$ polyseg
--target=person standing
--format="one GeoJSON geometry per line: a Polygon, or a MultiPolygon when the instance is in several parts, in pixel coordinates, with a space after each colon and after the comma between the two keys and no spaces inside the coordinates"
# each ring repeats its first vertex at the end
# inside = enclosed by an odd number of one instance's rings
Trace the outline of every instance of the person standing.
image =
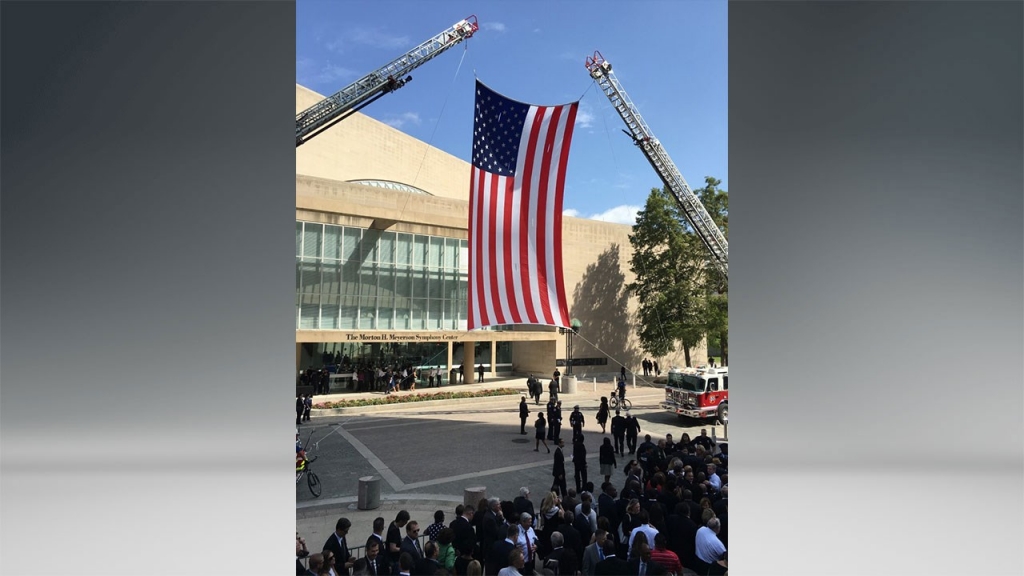
{"type": "Polygon", "coordinates": [[[484,368],[483,364],[479,364],[481,365],[478,365],[478,374],[480,383],[484,383],[484,368]]]}
{"type": "Polygon", "coordinates": [[[551,426],[554,439],[556,441],[560,441],[560,431],[562,419],[561,401],[556,401],[553,413],[553,417],[550,419],[549,424],[551,426]]]}
{"type": "Polygon", "coordinates": [[[615,457],[615,451],[610,439],[605,437],[600,448],[599,459],[600,470],[605,482],[609,482],[613,471],[617,465],[615,457]]]}
{"type": "Polygon", "coordinates": [[[608,420],[609,410],[607,397],[602,397],[600,406],[596,416],[596,420],[602,429],[602,434],[606,434],[606,425],[608,420]]]}
{"type": "Polygon", "coordinates": [[[575,405],[569,419],[573,432],[573,442],[575,443],[577,437],[582,438],[582,428],[585,424],[585,420],[583,415],[580,411],[579,405],[575,405]]]}
{"type": "Polygon", "coordinates": [[[554,478],[551,491],[557,493],[564,499],[567,495],[567,487],[566,485],[564,455],[562,449],[564,446],[564,440],[558,438],[557,443],[557,447],[554,454],[554,460],[552,474],[554,478]]]}
{"type": "Polygon", "coordinates": [[[519,414],[521,422],[521,434],[524,435],[526,434],[525,428],[528,416],[530,412],[529,411],[525,396],[523,396],[519,405],[519,414]]]}
{"type": "Polygon", "coordinates": [[[552,452],[551,451],[545,439],[545,434],[546,422],[543,413],[539,413],[534,425],[536,430],[536,435],[535,451],[539,451],[539,445],[543,442],[548,453],[552,452]]]}
{"type": "Polygon", "coordinates": [[[577,494],[583,491],[583,486],[587,483],[587,464],[586,460],[587,454],[582,433],[578,435],[574,435],[574,445],[573,449],[572,460],[574,467],[574,476],[577,494]]]}
{"type": "Polygon", "coordinates": [[[625,427],[626,439],[630,455],[636,453],[637,445],[638,435],[641,430],[638,420],[633,416],[627,412],[625,427]]]}
{"type": "Polygon", "coordinates": [[[546,406],[547,418],[549,424],[548,429],[547,435],[547,439],[555,443],[554,429],[552,424],[555,418],[555,402],[554,398],[550,398],[546,406]]]}
{"type": "Polygon", "coordinates": [[[611,430],[614,440],[614,446],[615,450],[620,456],[624,456],[626,425],[626,419],[621,414],[619,410],[616,410],[615,415],[612,419],[611,424],[611,430]]]}

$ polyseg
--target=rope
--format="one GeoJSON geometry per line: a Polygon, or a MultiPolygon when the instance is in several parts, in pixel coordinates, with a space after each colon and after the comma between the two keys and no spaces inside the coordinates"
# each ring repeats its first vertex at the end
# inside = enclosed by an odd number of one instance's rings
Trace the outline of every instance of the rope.
{"type": "MultiPolygon", "coordinates": [[[[425,163],[426,156],[431,148],[435,136],[442,117],[464,61],[465,57],[468,52],[469,43],[464,44],[464,51],[459,63],[451,84],[445,98],[429,139],[425,148],[422,159],[412,183],[413,186],[417,186],[419,176],[425,163]]],[[[412,198],[412,194],[409,194],[397,219],[401,220],[407,207],[409,202],[412,198]]]]}

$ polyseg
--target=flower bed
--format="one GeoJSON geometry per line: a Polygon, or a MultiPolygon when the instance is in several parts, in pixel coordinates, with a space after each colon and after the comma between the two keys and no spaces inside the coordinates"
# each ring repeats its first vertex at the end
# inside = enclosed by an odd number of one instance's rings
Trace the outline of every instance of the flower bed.
{"type": "Polygon", "coordinates": [[[478,398],[513,395],[523,395],[522,390],[506,388],[488,390],[453,392],[402,394],[392,394],[387,396],[364,399],[357,399],[315,403],[312,408],[319,409],[330,409],[399,404],[436,400],[478,398]]]}

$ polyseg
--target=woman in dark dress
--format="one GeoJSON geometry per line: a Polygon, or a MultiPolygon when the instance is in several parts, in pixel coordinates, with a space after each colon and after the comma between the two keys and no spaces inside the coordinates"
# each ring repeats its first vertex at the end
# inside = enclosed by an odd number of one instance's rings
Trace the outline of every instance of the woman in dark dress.
{"type": "Polygon", "coordinates": [[[551,451],[546,442],[546,421],[543,413],[538,413],[538,417],[535,423],[536,434],[535,451],[539,451],[539,444],[543,442],[549,454],[551,451]]]}
{"type": "Polygon", "coordinates": [[[607,397],[602,397],[600,406],[596,416],[596,420],[602,429],[602,434],[606,434],[606,424],[608,420],[609,412],[608,402],[607,397]]]}

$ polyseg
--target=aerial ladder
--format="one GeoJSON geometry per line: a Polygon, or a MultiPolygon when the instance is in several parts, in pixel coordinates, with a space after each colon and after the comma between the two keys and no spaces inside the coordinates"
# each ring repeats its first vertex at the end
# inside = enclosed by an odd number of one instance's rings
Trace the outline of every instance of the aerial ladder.
{"type": "Polygon", "coordinates": [[[629,129],[627,133],[642,151],[647,159],[657,172],[673,196],[696,233],[712,255],[711,261],[728,280],[728,242],[699,199],[692,191],[677,168],[644,121],[613,73],[611,64],[604,59],[600,52],[595,52],[592,57],[587,57],[585,65],[591,76],[599,85],[629,129]]]}
{"type": "Polygon", "coordinates": [[[336,93],[296,115],[296,147],[383,96],[400,88],[413,79],[409,72],[472,36],[479,28],[475,15],[471,15],[421,44],[383,67],[372,72],[336,93]]]}

